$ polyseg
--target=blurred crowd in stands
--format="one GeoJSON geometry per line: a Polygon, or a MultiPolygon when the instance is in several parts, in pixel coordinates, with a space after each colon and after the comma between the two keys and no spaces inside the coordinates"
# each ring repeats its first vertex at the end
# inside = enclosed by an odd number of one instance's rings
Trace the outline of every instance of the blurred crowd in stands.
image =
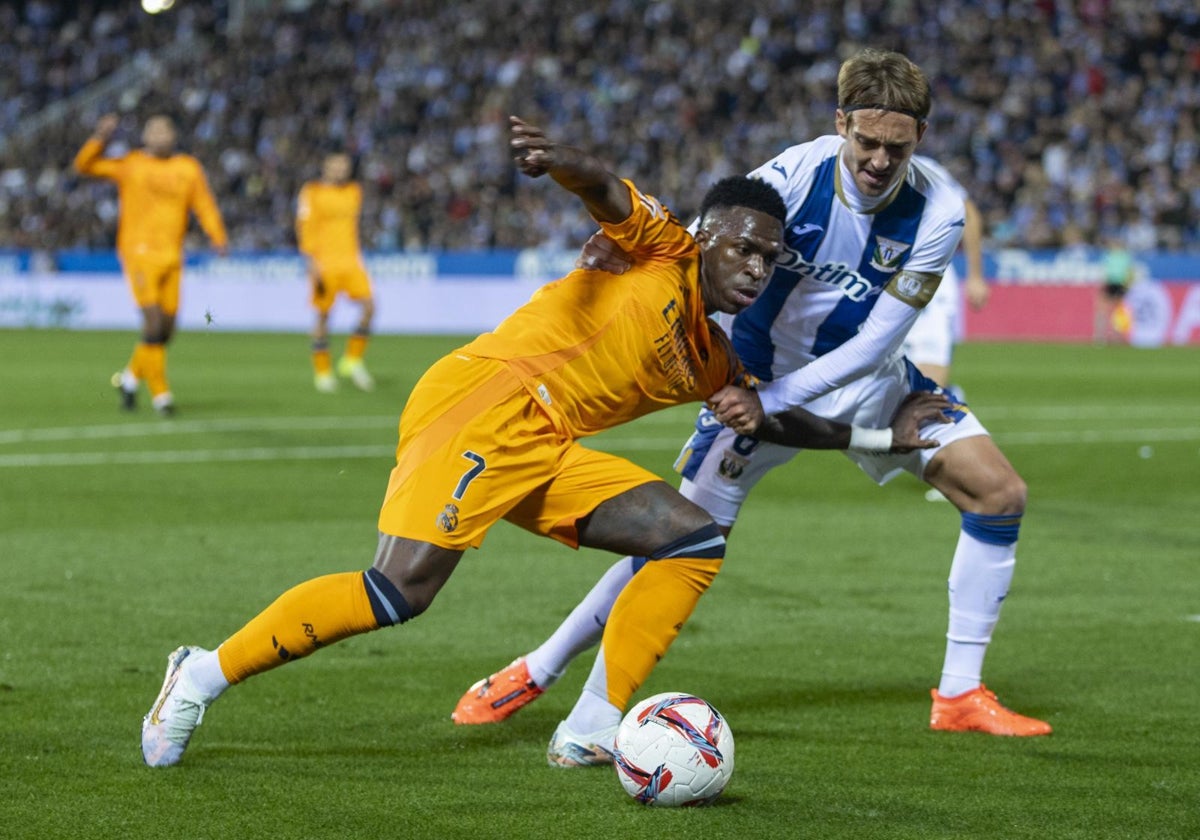
{"type": "Polygon", "coordinates": [[[292,249],[294,200],[302,182],[316,176],[321,155],[337,148],[353,153],[365,193],[363,232],[367,248],[452,250],[577,245],[595,228],[574,202],[548,184],[518,179],[507,149],[507,114],[517,114],[542,125],[557,139],[597,151],[617,171],[688,217],[711,180],[755,167],[791,144],[832,132],[839,61],[865,45],[900,50],[921,65],[932,81],[935,108],[921,150],[948,165],[983,211],[991,247],[1048,247],[1120,237],[1130,249],[1200,250],[1200,8],[1194,0],[809,0],[705,0],[558,0],[311,2],[307,0],[180,2],[168,13],[151,17],[131,3],[58,4],[34,0],[0,9],[0,249],[110,248],[115,234],[115,190],[74,176],[69,163],[101,113],[116,109],[125,115],[112,151],[137,146],[141,122],[152,113],[169,112],[180,125],[181,147],[203,161],[237,249],[292,249]],[[161,59],[120,90],[87,98],[88,87],[138,57],[161,59]],[[22,127],[48,105],[75,95],[78,105],[33,133],[22,127]]]}

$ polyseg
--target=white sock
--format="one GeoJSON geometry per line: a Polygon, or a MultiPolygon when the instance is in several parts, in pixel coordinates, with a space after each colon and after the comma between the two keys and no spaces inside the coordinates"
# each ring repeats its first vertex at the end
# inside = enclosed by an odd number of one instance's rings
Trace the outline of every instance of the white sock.
{"type": "Polygon", "coordinates": [[[633,558],[627,557],[615,562],[546,641],[525,657],[532,680],[541,688],[547,688],[560,678],[568,665],[577,655],[599,643],[612,607],[621,591],[633,576],[633,558]]]}
{"type": "Polygon", "coordinates": [[[188,657],[182,669],[193,686],[205,702],[210,702],[218,697],[230,685],[221,668],[217,651],[213,650],[200,654],[194,654],[188,657]]]}
{"type": "Polygon", "coordinates": [[[127,368],[122,371],[120,380],[122,389],[128,392],[137,391],[139,384],[138,378],[127,368]]]}
{"type": "Polygon", "coordinates": [[[1016,543],[1002,546],[982,542],[961,531],[949,576],[949,622],[946,652],[938,692],[944,697],[953,697],[977,688],[981,683],[983,661],[1004,599],[1007,595],[1014,571],[1016,543]]]}
{"type": "Polygon", "coordinates": [[[565,721],[567,727],[577,734],[586,735],[619,724],[623,712],[607,700],[607,680],[603,649],[602,644],[597,653],[594,665],[582,692],[575,705],[565,721]]]}

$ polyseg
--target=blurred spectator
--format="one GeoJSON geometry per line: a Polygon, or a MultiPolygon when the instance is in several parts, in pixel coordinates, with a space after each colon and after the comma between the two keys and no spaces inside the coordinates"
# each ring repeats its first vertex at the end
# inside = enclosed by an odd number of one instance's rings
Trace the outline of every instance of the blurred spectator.
{"type": "Polygon", "coordinates": [[[978,202],[995,246],[1055,247],[1069,223],[1093,240],[1116,232],[1131,248],[1200,249],[1200,11],[1193,0],[1100,0],[1034,3],[1005,0],[963,4],[918,0],[897,3],[814,0],[798,18],[790,1],[734,2],[531,0],[462,5],[438,0],[248,3],[244,25],[230,28],[225,3],[184,3],[156,18],[100,0],[92,4],[27,3],[0,7],[0,58],[15,71],[0,78],[0,135],[7,137],[30,115],[104,77],[138,52],[157,53],[191,39],[166,75],[143,79],[143,89],[92,104],[0,153],[0,248],[110,248],[115,228],[111,211],[68,172],[69,157],[99,112],[114,106],[128,112],[126,140],[143,114],[169,106],[221,194],[234,248],[293,248],[291,214],[298,187],[317,172],[325,142],[352,150],[364,175],[363,242],[366,248],[467,249],[578,244],[594,227],[572,204],[538,182],[516,188],[503,131],[508,113],[527,115],[580,145],[605,149],[621,172],[646,183],[686,218],[712,180],[747,169],[795,142],[833,131],[834,73],[842,56],[867,44],[903,51],[924,67],[934,85],[934,115],[922,151],[944,162],[978,202]]]}

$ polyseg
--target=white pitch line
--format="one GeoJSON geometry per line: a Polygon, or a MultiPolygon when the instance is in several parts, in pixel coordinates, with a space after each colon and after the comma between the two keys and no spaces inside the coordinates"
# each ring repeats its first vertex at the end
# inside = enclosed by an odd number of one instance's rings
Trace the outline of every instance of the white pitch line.
{"type": "Polygon", "coordinates": [[[125,464],[156,465],[188,463],[216,463],[220,462],[389,458],[394,457],[395,446],[365,445],[361,446],[299,447],[256,447],[252,448],[158,451],[54,453],[0,456],[0,467],[21,467],[88,466],[125,464]]]}
{"type": "Polygon", "coordinates": [[[188,421],[169,420],[152,423],[135,423],[5,430],[0,431],[0,444],[80,440],[92,440],[222,432],[363,429],[394,427],[398,425],[399,414],[376,416],[335,416],[234,418],[188,421]]]}
{"type": "Polygon", "coordinates": [[[972,410],[976,412],[983,421],[998,417],[1020,421],[1101,419],[1120,420],[1149,418],[1154,420],[1175,419],[1191,420],[1200,424],[1200,405],[1163,406],[1159,405],[1134,405],[1114,406],[1101,404],[1081,405],[992,406],[971,404],[972,410]]]}
{"type": "Polygon", "coordinates": [[[1133,429],[1101,430],[1080,429],[1039,432],[1014,432],[998,433],[994,435],[997,442],[1004,445],[1082,444],[1105,443],[1127,443],[1174,442],[1200,440],[1200,427],[1189,428],[1133,429]]]}

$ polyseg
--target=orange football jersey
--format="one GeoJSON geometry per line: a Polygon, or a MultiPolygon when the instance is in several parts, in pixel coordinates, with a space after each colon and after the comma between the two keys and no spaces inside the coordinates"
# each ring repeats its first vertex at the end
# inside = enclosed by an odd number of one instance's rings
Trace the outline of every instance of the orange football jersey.
{"type": "Polygon", "coordinates": [[[361,185],[353,182],[337,185],[313,180],[303,185],[297,201],[296,230],[299,250],[319,263],[330,263],[359,260],[359,219],[362,203],[361,185]]]}
{"type": "Polygon", "coordinates": [[[113,180],[117,183],[120,206],[117,240],[117,253],[131,256],[151,253],[181,255],[190,211],[195,214],[200,225],[215,246],[221,248],[227,244],[226,230],[200,163],[191,155],[177,154],[162,159],[138,150],[119,158],[103,158],[104,143],[90,138],[75,157],[74,167],[81,174],[113,180]]]}
{"type": "Polygon", "coordinates": [[[622,275],[579,269],[538,289],[533,298],[491,331],[462,348],[463,353],[506,361],[564,433],[574,437],[589,435],[666,407],[706,399],[726,384],[740,381],[745,374],[723,330],[706,315],[699,285],[699,250],[689,232],[656,199],[642,194],[629,182],[634,208],[629,218],[617,224],[602,224],[603,231],[632,255],[635,264],[622,275]]]}

